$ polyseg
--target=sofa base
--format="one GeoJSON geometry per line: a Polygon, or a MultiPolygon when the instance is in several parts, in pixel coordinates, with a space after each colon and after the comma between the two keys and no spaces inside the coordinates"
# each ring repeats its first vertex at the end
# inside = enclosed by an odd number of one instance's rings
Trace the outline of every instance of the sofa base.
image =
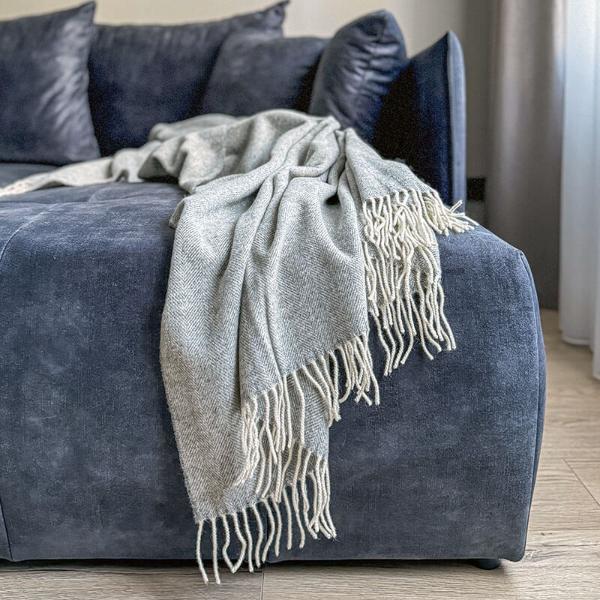
{"type": "Polygon", "coordinates": [[[473,562],[474,566],[484,570],[492,570],[496,569],[502,565],[500,559],[475,559],[473,562]]]}
{"type": "MultiPolygon", "coordinates": [[[[186,491],[162,383],[159,360],[160,322],[168,278],[173,231],[167,225],[183,191],[164,183],[117,184],[44,190],[0,202],[0,247],[7,245],[0,264],[0,329],[3,341],[0,372],[0,557],[15,560],[80,559],[180,559],[194,556],[196,527],[186,491]]],[[[386,355],[375,339],[370,347],[380,384],[381,406],[368,408],[345,402],[341,420],[330,431],[331,513],[339,535],[336,541],[308,539],[300,551],[296,526],[292,550],[282,549],[280,560],[461,559],[491,557],[518,561],[523,555],[541,435],[544,395],[544,356],[537,304],[529,269],[521,254],[481,227],[464,234],[439,238],[447,314],[458,344],[457,352],[443,352],[431,362],[417,350],[390,377],[383,377],[386,355]]],[[[208,534],[201,550],[208,560],[213,552],[208,534]]],[[[249,527],[257,525],[252,513],[249,527]]]]}

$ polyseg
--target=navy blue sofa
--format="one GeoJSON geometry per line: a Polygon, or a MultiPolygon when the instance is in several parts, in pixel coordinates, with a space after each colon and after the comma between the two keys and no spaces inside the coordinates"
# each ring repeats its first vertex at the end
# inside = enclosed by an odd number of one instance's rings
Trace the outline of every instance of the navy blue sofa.
{"type": "MultiPolygon", "coordinates": [[[[173,236],[167,222],[183,192],[168,182],[51,189],[3,199],[0,208],[0,558],[16,561],[32,559],[181,559],[194,557],[195,528],[181,473],[159,368],[159,330],[173,236]]],[[[523,554],[540,446],[544,408],[545,362],[536,293],[525,256],[480,226],[467,234],[439,239],[449,317],[459,348],[430,362],[417,351],[394,375],[381,379],[381,406],[375,409],[344,403],[341,421],[331,429],[332,512],[339,540],[309,540],[303,551],[285,551],[278,559],[520,559],[523,554]]],[[[412,59],[404,55],[377,117],[374,145],[385,155],[404,159],[450,203],[465,196],[465,105],[463,61],[458,39],[450,33],[412,59]]],[[[1,163],[0,185],[52,167],[48,165],[1,163]]],[[[113,102],[127,102],[128,92],[112,87],[113,102]]],[[[377,343],[372,346],[380,376],[384,361],[377,343]]],[[[109,27],[101,42],[106,45],[121,33],[109,27]]],[[[92,113],[98,93],[98,80],[91,82],[92,113]]],[[[106,75],[97,63],[89,66],[92,77],[106,75]]],[[[110,112],[97,113],[95,122],[97,130],[110,112]]]]}

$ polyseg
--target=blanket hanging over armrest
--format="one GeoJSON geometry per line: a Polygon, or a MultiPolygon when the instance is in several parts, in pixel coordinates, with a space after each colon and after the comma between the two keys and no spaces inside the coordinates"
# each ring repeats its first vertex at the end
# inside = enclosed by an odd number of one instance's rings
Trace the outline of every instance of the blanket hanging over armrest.
{"type": "Polygon", "coordinates": [[[382,159],[350,129],[342,131],[336,119],[311,117],[294,111],[274,110],[243,119],[210,114],[174,124],[156,126],[143,148],[119,151],[114,157],[73,165],[18,181],[0,191],[0,197],[58,185],[85,185],[112,181],[175,180],[188,193],[172,215],[175,237],[161,332],[161,367],[186,484],[198,527],[197,556],[203,579],[208,582],[200,551],[203,532],[210,530],[215,578],[219,581],[217,561],[222,558],[233,572],[246,560],[250,570],[264,562],[270,549],[278,556],[282,544],[304,546],[306,536],[334,538],[337,534],[329,510],[328,428],[340,418],[340,404],[350,397],[372,405],[380,402],[368,341],[370,314],[386,356],[385,375],[402,365],[417,343],[427,357],[456,346],[444,309],[444,296],[436,236],[471,229],[469,218],[444,205],[436,192],[417,178],[404,163],[382,159]],[[234,545],[238,556],[236,563],[229,556],[234,545]]]}

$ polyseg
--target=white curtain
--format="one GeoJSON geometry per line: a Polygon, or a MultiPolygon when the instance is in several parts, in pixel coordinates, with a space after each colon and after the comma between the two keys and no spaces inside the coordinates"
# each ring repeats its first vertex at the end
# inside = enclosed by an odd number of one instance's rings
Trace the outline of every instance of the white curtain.
{"type": "Polygon", "coordinates": [[[560,293],[559,303],[560,323],[564,341],[575,344],[589,345],[594,352],[593,375],[600,378],[600,3],[596,0],[569,0],[567,8],[564,123],[561,210],[560,293]]]}

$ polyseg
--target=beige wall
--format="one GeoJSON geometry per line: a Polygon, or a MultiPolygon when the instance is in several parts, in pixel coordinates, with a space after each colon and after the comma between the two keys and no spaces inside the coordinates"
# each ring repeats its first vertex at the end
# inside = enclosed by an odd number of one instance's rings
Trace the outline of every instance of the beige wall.
{"type": "MultiPolygon", "coordinates": [[[[357,16],[381,8],[386,8],[396,16],[406,37],[409,53],[415,53],[427,47],[449,30],[454,30],[463,44],[467,73],[468,128],[468,176],[484,176],[486,172],[486,134],[488,95],[488,58],[489,16],[492,0],[291,0],[285,29],[288,35],[310,35],[329,36],[340,26],[357,16]]],[[[97,0],[97,21],[114,23],[129,22],[148,22],[171,23],[217,18],[265,7],[271,0],[217,0],[201,2],[197,0],[97,0]]],[[[0,19],[54,10],[76,4],[75,0],[0,0],[0,19]]]]}

